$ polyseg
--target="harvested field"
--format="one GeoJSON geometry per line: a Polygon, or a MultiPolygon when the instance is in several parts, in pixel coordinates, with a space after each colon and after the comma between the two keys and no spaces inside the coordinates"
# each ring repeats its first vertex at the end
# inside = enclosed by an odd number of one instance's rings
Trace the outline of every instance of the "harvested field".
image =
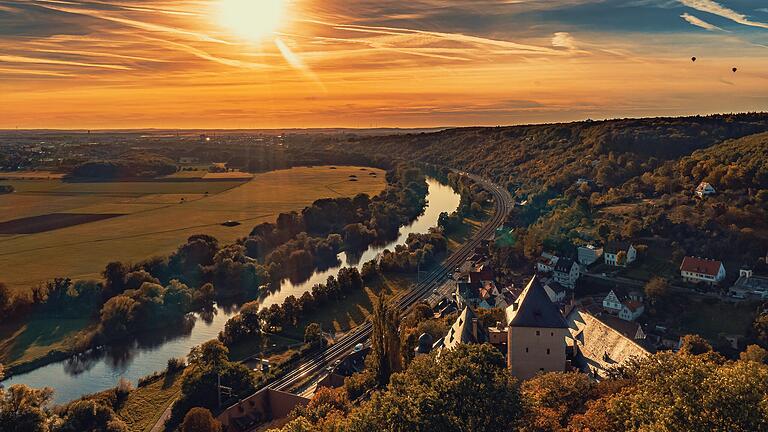
{"type": "Polygon", "coordinates": [[[279,213],[300,210],[318,199],[342,196],[351,197],[359,193],[379,194],[386,185],[384,171],[369,169],[382,175],[375,177],[364,176],[357,182],[349,182],[349,175],[360,172],[360,167],[304,167],[258,174],[250,181],[169,181],[82,183],[65,183],[58,181],[17,181],[19,193],[0,196],[0,223],[57,213],[101,215],[120,214],[124,215],[47,231],[14,235],[0,234],[0,279],[14,290],[25,290],[42,282],[58,277],[77,279],[101,278],[100,273],[110,261],[136,262],[158,255],[168,255],[193,234],[207,234],[215,236],[223,243],[229,243],[248,234],[258,223],[274,221],[279,213]],[[229,227],[221,225],[227,221],[240,222],[239,226],[229,227]]]}
{"type": "Polygon", "coordinates": [[[69,213],[53,213],[44,215],[18,219],[0,223],[0,234],[30,234],[44,232],[102,220],[120,216],[124,214],[91,214],[69,213]]]}
{"type": "Polygon", "coordinates": [[[25,179],[28,180],[47,180],[62,179],[65,175],[62,173],[57,173],[49,171],[17,171],[15,172],[0,172],[0,180],[10,179],[21,180],[25,179]]]}

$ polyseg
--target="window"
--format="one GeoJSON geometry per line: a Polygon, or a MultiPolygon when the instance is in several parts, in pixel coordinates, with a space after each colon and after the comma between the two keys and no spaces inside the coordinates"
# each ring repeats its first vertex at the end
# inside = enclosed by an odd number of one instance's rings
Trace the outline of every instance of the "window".
{"type": "Polygon", "coordinates": [[[526,354],[527,353],[529,352],[529,348],[527,346],[525,349],[526,354]]]}
{"type": "Polygon", "coordinates": [[[550,355],[550,350],[549,347],[546,351],[547,355],[550,355]]]}
{"type": "Polygon", "coordinates": [[[539,336],[540,336],[540,331],[536,331],[536,335],[539,336]]]}
{"type": "Polygon", "coordinates": [[[554,332],[551,332],[551,336],[554,336],[554,332]]]}

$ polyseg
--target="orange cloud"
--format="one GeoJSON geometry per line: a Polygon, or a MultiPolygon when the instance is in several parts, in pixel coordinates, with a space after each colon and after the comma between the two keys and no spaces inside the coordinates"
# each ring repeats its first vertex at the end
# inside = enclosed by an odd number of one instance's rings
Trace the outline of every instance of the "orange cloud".
{"type": "MultiPolygon", "coordinates": [[[[593,6],[589,0],[557,2],[523,2],[423,0],[404,2],[293,0],[277,35],[260,41],[243,41],[213,17],[214,0],[158,0],[138,1],[33,0],[25,4],[10,2],[0,20],[0,128],[22,127],[71,128],[185,127],[196,128],[488,125],[620,116],[668,115],[764,109],[763,92],[767,77],[759,72],[768,66],[764,50],[748,33],[705,32],[680,19],[684,9],[661,9],[653,11],[681,25],[678,33],[658,32],[642,38],[630,31],[603,30],[575,19],[561,22],[553,18],[534,21],[531,14],[557,13],[557,7],[578,9],[593,6]],[[738,63],[739,73],[734,76],[729,69],[738,63]],[[692,54],[702,59],[691,65],[692,54]]],[[[684,1],[698,10],[714,10],[711,1],[684,1]]],[[[716,9],[723,14],[744,21],[737,12],[716,9]]],[[[582,20],[594,15],[587,9],[582,20]]],[[[594,2],[595,8],[611,3],[594,2]]]]}

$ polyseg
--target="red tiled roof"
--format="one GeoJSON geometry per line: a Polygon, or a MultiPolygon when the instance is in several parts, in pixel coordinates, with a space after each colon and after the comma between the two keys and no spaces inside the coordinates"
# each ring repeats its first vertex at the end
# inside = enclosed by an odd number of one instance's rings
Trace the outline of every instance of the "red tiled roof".
{"type": "Polygon", "coordinates": [[[683,271],[705,274],[711,276],[715,276],[717,275],[722,264],[721,261],[705,259],[696,257],[684,257],[680,270],[683,271]]]}
{"type": "Polygon", "coordinates": [[[632,300],[625,302],[624,305],[633,312],[637,311],[643,304],[639,302],[632,300]]]}

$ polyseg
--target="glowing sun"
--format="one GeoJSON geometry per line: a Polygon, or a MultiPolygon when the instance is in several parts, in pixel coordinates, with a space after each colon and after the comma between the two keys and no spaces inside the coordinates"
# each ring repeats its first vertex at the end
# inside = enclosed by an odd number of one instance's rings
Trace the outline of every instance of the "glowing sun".
{"type": "Polygon", "coordinates": [[[284,20],[286,0],[218,0],[218,20],[221,25],[227,28],[239,37],[256,42],[272,36],[279,28],[284,20]]]}

